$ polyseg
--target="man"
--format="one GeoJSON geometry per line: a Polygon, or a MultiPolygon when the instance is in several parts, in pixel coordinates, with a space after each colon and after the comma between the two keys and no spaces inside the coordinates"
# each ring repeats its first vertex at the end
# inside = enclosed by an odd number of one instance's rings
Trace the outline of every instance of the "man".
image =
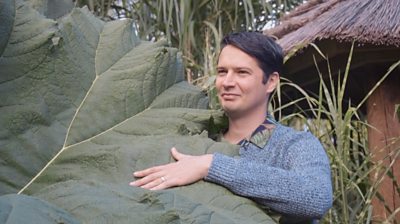
{"type": "Polygon", "coordinates": [[[250,198],[259,203],[266,206],[283,215],[289,220],[311,220],[321,218],[332,205],[332,192],[329,161],[320,143],[314,136],[307,132],[298,132],[288,127],[283,126],[266,116],[269,97],[276,87],[278,83],[283,64],[283,58],[282,49],[271,38],[255,32],[242,32],[228,35],[222,41],[222,49],[219,56],[217,70],[216,87],[220,103],[229,120],[229,128],[223,135],[223,140],[233,144],[240,144],[240,157],[234,158],[217,153],[198,156],[185,155],[172,148],[171,153],[176,162],[135,172],[134,176],[142,179],[131,182],[131,185],[153,190],[158,190],[178,186],[186,185],[202,179],[224,186],[239,195],[250,198]]]}

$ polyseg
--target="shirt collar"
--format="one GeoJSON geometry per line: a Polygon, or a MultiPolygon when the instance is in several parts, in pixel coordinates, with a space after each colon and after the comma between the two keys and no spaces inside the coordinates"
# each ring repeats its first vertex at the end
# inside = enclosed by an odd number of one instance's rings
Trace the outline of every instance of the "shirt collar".
{"type": "Polygon", "coordinates": [[[261,124],[254,130],[249,139],[244,139],[239,142],[238,145],[242,145],[246,143],[246,142],[250,142],[252,143],[261,149],[266,145],[271,136],[273,131],[277,124],[277,123],[273,118],[268,115],[267,115],[263,123],[261,124]]]}

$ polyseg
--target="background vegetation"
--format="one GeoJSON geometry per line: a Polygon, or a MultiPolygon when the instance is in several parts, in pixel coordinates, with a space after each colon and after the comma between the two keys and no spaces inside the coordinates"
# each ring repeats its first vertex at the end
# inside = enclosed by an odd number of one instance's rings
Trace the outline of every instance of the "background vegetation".
{"type": "MultiPolygon", "coordinates": [[[[219,51],[219,43],[222,37],[226,34],[233,31],[252,30],[262,30],[264,26],[271,26],[275,25],[280,16],[302,2],[302,0],[273,0],[269,1],[255,0],[143,0],[139,1],[135,0],[77,0],[76,4],[79,6],[87,5],[92,12],[106,20],[115,19],[132,18],[136,23],[136,28],[140,37],[143,39],[156,41],[163,38],[167,39],[171,46],[179,48],[183,53],[186,70],[187,80],[192,83],[200,86],[205,89],[210,89],[215,73],[216,55],[219,51]]],[[[215,101],[213,101],[212,106],[215,106],[215,101]]]]}
{"type": "MultiPolygon", "coordinates": [[[[252,0],[153,0],[77,0],[76,4],[80,6],[87,5],[92,12],[106,20],[131,18],[135,21],[138,34],[143,39],[155,41],[165,37],[171,46],[177,47],[182,51],[186,68],[186,80],[206,90],[211,98],[210,108],[218,108],[213,87],[217,54],[220,49],[219,42],[222,36],[232,31],[249,30],[259,30],[276,25],[280,16],[302,2],[301,0],[272,0],[268,1],[252,0]]],[[[368,223],[372,221],[372,212],[371,199],[377,195],[377,189],[384,176],[390,175],[388,167],[384,167],[379,163],[371,163],[371,154],[368,149],[367,132],[368,125],[360,111],[361,104],[344,110],[342,104],[349,68],[351,61],[352,49],[349,49],[348,65],[336,83],[331,79],[326,82],[321,79],[319,96],[312,96],[295,84],[283,79],[281,83],[281,88],[295,88],[304,96],[286,105],[281,105],[279,100],[281,89],[277,91],[273,103],[274,113],[281,122],[299,129],[307,129],[313,132],[323,143],[331,161],[332,174],[334,191],[334,205],[322,221],[322,223],[368,223]],[[309,108],[288,116],[281,115],[282,109],[301,100],[308,101],[309,108]],[[377,170],[383,170],[376,182],[371,182],[370,175],[377,170]],[[312,118],[304,116],[312,113],[312,118]]],[[[392,215],[384,223],[395,223],[394,216],[398,211],[391,211],[392,215]]],[[[400,149],[394,152],[396,158],[400,153],[400,149]]],[[[384,78],[389,74],[390,69],[384,78]]],[[[329,63],[327,58],[327,68],[329,63]]]]}
{"type": "MultiPolygon", "coordinates": [[[[304,129],[309,130],[320,139],[330,159],[334,192],[334,204],[322,221],[322,223],[374,223],[372,200],[375,196],[385,204],[384,200],[377,191],[384,177],[392,179],[395,184],[397,180],[389,173],[394,162],[387,167],[383,165],[382,161],[372,162],[373,153],[369,151],[367,129],[371,128],[366,121],[365,115],[361,114],[360,109],[367,99],[378,86],[394,69],[400,65],[400,61],[392,65],[388,70],[358,105],[353,106],[349,104],[345,110],[342,106],[345,101],[344,95],[352,57],[353,47],[349,52],[347,65],[343,73],[338,75],[339,80],[334,81],[330,70],[329,59],[317,49],[326,60],[329,80],[325,82],[319,69],[316,65],[320,78],[319,96],[311,96],[299,86],[289,80],[283,79],[274,99],[274,114],[278,115],[278,121],[298,129],[304,129]],[[285,105],[279,103],[279,95],[283,88],[294,88],[301,93],[302,97],[285,105]],[[281,115],[281,110],[302,100],[307,102],[308,108],[299,109],[299,112],[285,116],[281,115]],[[375,175],[376,182],[371,181],[371,175],[375,175]]],[[[381,223],[397,223],[395,216],[400,210],[391,211],[387,205],[389,217],[381,223]]],[[[400,155],[400,149],[395,149],[389,156],[396,158],[400,155]]]]}

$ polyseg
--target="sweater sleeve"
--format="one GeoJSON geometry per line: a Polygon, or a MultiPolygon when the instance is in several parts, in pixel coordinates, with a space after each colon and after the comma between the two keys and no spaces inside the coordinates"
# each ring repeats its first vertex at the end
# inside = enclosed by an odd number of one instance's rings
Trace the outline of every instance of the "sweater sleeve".
{"type": "Polygon", "coordinates": [[[290,216],[308,218],[321,218],[332,205],[332,191],[329,162],[324,150],[319,142],[314,136],[309,133],[303,133],[299,136],[286,144],[277,144],[272,148],[266,148],[261,150],[280,150],[281,155],[277,162],[282,164],[286,164],[284,168],[266,163],[259,159],[255,160],[246,158],[238,157],[233,158],[219,153],[214,154],[211,166],[205,180],[222,185],[239,195],[251,198],[257,202],[266,206],[280,213],[290,216]]]}

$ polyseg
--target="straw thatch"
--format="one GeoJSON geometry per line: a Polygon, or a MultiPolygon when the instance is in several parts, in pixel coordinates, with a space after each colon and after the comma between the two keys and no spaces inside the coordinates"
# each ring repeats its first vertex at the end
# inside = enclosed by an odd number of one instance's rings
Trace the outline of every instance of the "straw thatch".
{"type": "Polygon", "coordinates": [[[293,11],[281,19],[281,24],[274,28],[263,31],[266,34],[276,36],[279,44],[283,47],[285,53],[296,49],[298,45],[305,46],[316,40],[332,39],[349,42],[355,41],[360,44],[364,44],[383,45],[400,47],[400,0],[311,0],[306,3],[298,7],[293,11]]]}

